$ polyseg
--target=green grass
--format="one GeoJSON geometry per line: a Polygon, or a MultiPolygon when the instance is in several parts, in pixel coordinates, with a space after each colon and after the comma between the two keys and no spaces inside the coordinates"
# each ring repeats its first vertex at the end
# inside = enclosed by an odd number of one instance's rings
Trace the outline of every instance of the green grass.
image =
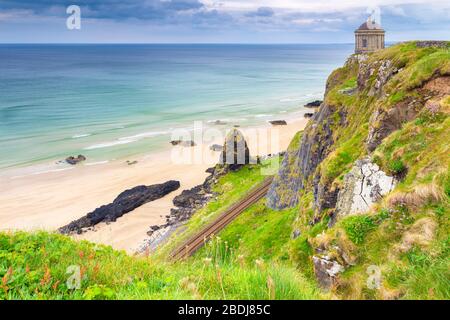
{"type": "Polygon", "coordinates": [[[115,251],[109,247],[99,246],[86,242],[76,242],[65,236],[45,233],[0,233],[0,299],[317,299],[321,297],[317,289],[303,278],[295,269],[274,263],[267,263],[258,266],[254,262],[242,265],[231,259],[225,262],[216,261],[211,264],[202,260],[173,264],[149,258],[130,257],[123,252],[115,251]],[[66,282],[73,273],[67,273],[69,266],[79,267],[81,271],[81,286],[77,289],[70,289],[66,282]]]}
{"type": "MultiPolygon", "coordinates": [[[[221,232],[218,235],[222,241],[227,243],[228,247],[232,249],[236,254],[241,255],[247,261],[253,261],[260,259],[275,261],[275,260],[284,261],[288,260],[286,246],[291,235],[291,226],[297,214],[296,208],[279,211],[275,211],[270,209],[265,206],[265,199],[263,199],[247,209],[234,221],[221,232]]],[[[199,256],[207,256],[209,253],[204,249],[199,252],[199,256]]]]}
{"type": "Polygon", "coordinates": [[[395,104],[403,100],[405,100],[404,99],[406,95],[404,91],[397,91],[392,95],[390,96],[389,101],[391,105],[395,104]]]}
{"type": "Polygon", "coordinates": [[[389,163],[389,168],[390,172],[394,174],[398,174],[404,171],[406,168],[403,162],[402,161],[397,159],[398,160],[393,160],[393,161],[389,163]]]}
{"type": "Polygon", "coordinates": [[[350,240],[354,243],[358,245],[364,243],[366,237],[371,231],[375,230],[380,223],[390,216],[389,211],[383,211],[376,215],[362,215],[350,216],[346,218],[341,221],[341,225],[345,231],[350,240]]]}
{"type": "Polygon", "coordinates": [[[168,241],[160,251],[161,255],[166,255],[175,248],[181,245],[189,238],[197,233],[207,224],[213,221],[228,208],[235,203],[268,177],[264,173],[264,169],[268,169],[273,162],[279,161],[278,157],[270,159],[259,165],[246,166],[235,172],[231,172],[220,178],[218,183],[214,187],[214,191],[218,194],[217,199],[211,201],[203,208],[197,211],[183,227],[177,232],[172,235],[168,241]]]}

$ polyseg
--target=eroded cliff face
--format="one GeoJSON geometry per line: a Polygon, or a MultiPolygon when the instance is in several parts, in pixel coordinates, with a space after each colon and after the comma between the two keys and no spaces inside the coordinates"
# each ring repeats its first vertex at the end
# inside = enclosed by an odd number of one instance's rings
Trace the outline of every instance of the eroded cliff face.
{"type": "MultiPolygon", "coordinates": [[[[348,299],[416,297],[421,295],[427,297],[429,293],[425,290],[417,295],[417,288],[422,286],[411,287],[418,277],[417,270],[430,276],[429,284],[437,288],[441,282],[439,276],[432,277],[429,268],[448,270],[448,251],[438,249],[448,247],[448,222],[450,187],[449,155],[450,107],[450,42],[421,42],[400,44],[369,55],[352,55],[343,67],[333,72],[328,79],[324,101],[303,133],[300,143],[291,145],[267,196],[267,203],[271,208],[281,210],[290,207],[298,207],[298,214],[292,226],[293,236],[288,244],[290,257],[301,270],[316,278],[318,285],[348,299]],[[369,271],[377,268],[383,271],[383,279],[396,279],[393,283],[382,279],[376,285],[377,290],[368,289],[367,279],[369,271]],[[419,252],[432,261],[425,267],[417,265],[414,261],[405,261],[405,255],[415,256],[419,252]]],[[[440,294],[446,296],[446,291],[441,289],[440,294]]]]}
{"type": "MultiPolygon", "coordinates": [[[[343,67],[333,72],[327,82],[326,92],[324,101],[305,130],[298,149],[288,151],[283,160],[278,174],[275,178],[267,197],[267,205],[274,209],[282,209],[297,206],[303,193],[312,192],[314,196],[314,209],[318,217],[325,211],[331,216],[335,215],[335,210],[339,195],[346,195],[341,189],[349,187],[344,183],[346,174],[355,166],[356,161],[370,155],[382,142],[385,138],[408,122],[414,120],[424,107],[432,108],[433,103],[450,93],[450,68],[449,63],[442,64],[442,56],[432,50],[433,44],[406,52],[410,43],[402,49],[388,49],[372,55],[352,55],[343,67]],[[433,65],[434,69],[430,73],[428,65],[433,65]]],[[[339,211],[342,216],[356,211],[341,207],[339,211]]]]}
{"type": "Polygon", "coordinates": [[[397,182],[395,178],[388,175],[379,168],[379,166],[371,162],[370,158],[366,158],[361,160],[356,161],[355,165],[345,177],[343,186],[338,195],[338,200],[336,204],[336,210],[330,225],[334,224],[336,220],[345,215],[368,211],[372,205],[378,201],[384,196],[393,190],[397,182]]]}
{"type": "MultiPolygon", "coordinates": [[[[296,206],[299,200],[299,192],[305,188],[311,181],[317,179],[314,174],[317,167],[329,153],[334,141],[333,139],[332,126],[342,124],[345,120],[345,116],[336,121],[332,116],[337,108],[327,104],[323,104],[311,120],[303,135],[299,147],[288,150],[283,160],[279,173],[276,177],[268,193],[267,200],[268,206],[274,209],[281,209],[296,206]]],[[[315,192],[319,193],[319,189],[315,192]]]]}

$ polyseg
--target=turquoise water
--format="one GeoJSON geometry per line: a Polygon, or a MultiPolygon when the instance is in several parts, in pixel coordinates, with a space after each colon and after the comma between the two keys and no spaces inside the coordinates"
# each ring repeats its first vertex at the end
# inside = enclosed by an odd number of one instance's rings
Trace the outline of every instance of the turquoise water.
{"type": "Polygon", "coordinates": [[[85,154],[90,161],[104,161],[159,149],[167,145],[173,128],[191,128],[195,120],[208,121],[221,120],[244,126],[282,118],[286,114],[299,111],[304,103],[322,97],[327,77],[331,71],[342,64],[353,49],[353,45],[0,45],[0,169],[54,161],[73,154],[85,154]]]}

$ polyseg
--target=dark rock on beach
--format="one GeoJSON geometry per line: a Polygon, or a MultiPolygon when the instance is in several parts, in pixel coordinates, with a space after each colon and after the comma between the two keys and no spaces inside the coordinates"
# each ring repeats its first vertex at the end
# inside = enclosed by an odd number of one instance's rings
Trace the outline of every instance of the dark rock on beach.
{"type": "Polygon", "coordinates": [[[205,172],[211,174],[213,174],[215,170],[215,169],[213,166],[212,168],[208,168],[205,172]]]}
{"type": "Polygon", "coordinates": [[[277,120],[273,121],[269,121],[270,124],[274,126],[283,126],[287,125],[287,122],[284,120],[277,120]]]}
{"type": "Polygon", "coordinates": [[[216,144],[214,144],[210,146],[210,150],[212,151],[216,151],[219,152],[223,150],[223,146],[216,144]]]}
{"type": "Polygon", "coordinates": [[[82,155],[78,155],[77,157],[71,156],[66,158],[65,160],[68,164],[73,165],[75,165],[81,162],[86,160],[86,157],[82,155]]]}
{"type": "Polygon", "coordinates": [[[218,125],[225,125],[228,123],[220,120],[217,120],[213,122],[213,124],[218,125]]]}
{"type": "MultiPolygon", "coordinates": [[[[201,208],[207,204],[210,199],[214,196],[210,190],[210,186],[206,182],[202,185],[200,185],[188,190],[184,190],[182,193],[174,198],[173,203],[175,207],[171,209],[170,214],[166,216],[166,224],[161,225],[157,226],[151,226],[149,231],[147,233],[150,237],[156,231],[178,225],[187,220],[193,215],[195,211],[201,208]]],[[[213,176],[214,172],[210,175],[213,176]]]]}
{"type": "Polygon", "coordinates": [[[304,118],[312,118],[314,115],[314,113],[305,113],[304,116],[304,118]]]}
{"type": "Polygon", "coordinates": [[[173,140],[169,142],[174,146],[192,147],[196,146],[196,143],[194,141],[190,140],[182,141],[184,140],[173,140]]]}
{"type": "Polygon", "coordinates": [[[85,216],[79,219],[74,221],[67,225],[60,228],[59,231],[64,234],[77,233],[82,233],[83,229],[91,227],[101,222],[114,222],[118,218],[149,202],[159,199],[180,188],[180,182],[171,180],[162,184],[147,186],[142,185],[122,192],[112,203],[102,206],[89,213],[85,216]]]}
{"type": "Polygon", "coordinates": [[[310,108],[316,108],[320,107],[320,105],[324,102],[320,100],[317,100],[306,104],[305,107],[310,108]]]}

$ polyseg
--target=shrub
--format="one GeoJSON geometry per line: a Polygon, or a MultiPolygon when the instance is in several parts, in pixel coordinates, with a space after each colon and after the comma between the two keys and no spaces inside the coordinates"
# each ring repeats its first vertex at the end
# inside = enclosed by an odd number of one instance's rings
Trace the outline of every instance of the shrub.
{"type": "Polygon", "coordinates": [[[397,175],[405,171],[406,169],[405,165],[404,164],[401,160],[397,159],[398,160],[393,160],[389,165],[389,169],[392,173],[397,175]]]}
{"type": "Polygon", "coordinates": [[[367,234],[377,226],[373,218],[368,216],[353,216],[343,220],[343,227],[351,241],[356,244],[359,244],[363,243],[367,234]]]}

